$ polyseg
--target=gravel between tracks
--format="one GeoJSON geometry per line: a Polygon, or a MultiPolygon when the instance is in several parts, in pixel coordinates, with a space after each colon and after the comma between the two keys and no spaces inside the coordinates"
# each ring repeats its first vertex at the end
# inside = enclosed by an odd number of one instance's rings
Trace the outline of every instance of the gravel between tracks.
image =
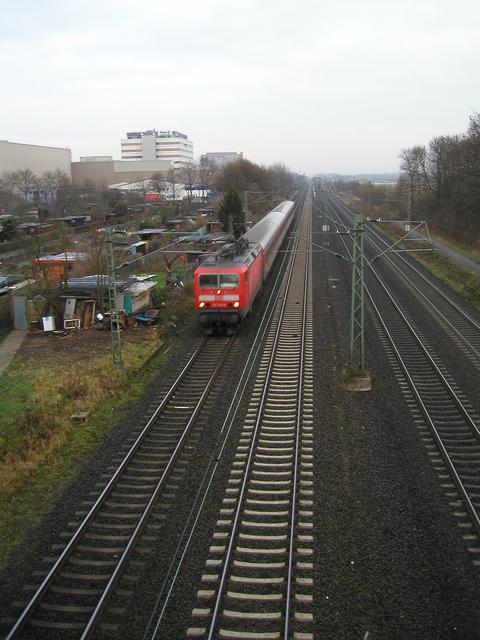
{"type": "Polygon", "coordinates": [[[478,575],[441,487],[371,322],[367,322],[367,353],[373,388],[371,393],[350,394],[341,390],[338,376],[345,361],[349,298],[346,282],[348,269],[333,258],[327,257],[328,273],[340,281],[327,281],[322,265],[326,258],[317,253],[314,260],[315,306],[314,326],[324,328],[316,332],[315,358],[318,365],[315,421],[317,429],[316,454],[316,529],[319,533],[316,551],[316,623],[319,638],[363,638],[368,630],[370,638],[477,638],[480,619],[478,608],[478,575]],[[338,351],[343,341],[343,354],[338,351]]]}
{"type": "MultiPolygon", "coordinates": [[[[41,562],[42,557],[52,556],[51,545],[60,541],[60,534],[68,521],[75,520],[75,511],[84,508],[81,502],[91,500],[89,492],[95,490],[95,484],[124,444],[143,425],[150,414],[145,411],[162,397],[186,361],[198,337],[194,322],[188,329],[178,349],[160,369],[143,396],[125,417],[119,419],[106,436],[104,442],[89,456],[76,479],[66,487],[55,508],[47,515],[25,543],[15,550],[0,576],[0,617],[12,615],[11,604],[14,600],[27,600],[22,586],[34,583],[32,571],[45,569],[47,565],[41,562]]],[[[180,489],[176,494],[166,522],[158,539],[148,544],[151,553],[147,556],[139,552],[136,559],[147,560],[146,570],[141,576],[140,586],[131,600],[113,598],[112,606],[127,606],[128,616],[120,622],[124,631],[121,636],[132,640],[142,637],[163,582],[163,576],[171,560],[206,466],[211,457],[218,433],[241,371],[278,268],[278,263],[250,320],[243,329],[226,365],[226,373],[222,388],[207,404],[202,422],[201,437],[180,489]]],[[[226,448],[222,459],[211,499],[207,507],[208,516],[202,524],[195,548],[194,556],[187,564],[187,576],[179,581],[181,594],[175,601],[172,627],[168,621],[166,633],[158,636],[168,638],[182,637],[189,620],[196,592],[191,586],[197,583],[203,569],[204,556],[196,551],[202,540],[205,544],[204,553],[208,552],[211,535],[211,524],[217,516],[217,508],[223,496],[223,482],[229,471],[236,441],[234,436],[226,448]],[[194,582],[195,568],[197,575],[194,582]]],[[[108,622],[119,622],[109,615],[108,622]]],[[[1,634],[9,628],[2,625],[1,634]]]]}
{"type": "MultiPolygon", "coordinates": [[[[187,629],[191,624],[191,613],[197,602],[196,592],[201,586],[201,577],[205,572],[205,562],[208,556],[215,522],[218,518],[227,482],[243,424],[242,416],[248,408],[250,392],[255,380],[251,379],[248,384],[238,412],[238,416],[233,425],[211,485],[206,502],[177,580],[155,640],[172,640],[184,638],[187,629]]],[[[188,511],[197,491],[203,472],[211,457],[213,444],[221,427],[256,332],[279,266],[277,262],[257,306],[248,322],[243,328],[239,336],[239,345],[235,360],[232,364],[232,369],[208,417],[208,429],[204,430],[204,436],[191,468],[190,483],[184,484],[182,492],[171,512],[169,527],[170,532],[177,531],[177,535],[167,541],[163,560],[170,559],[180,534],[180,528],[188,515],[188,511]]],[[[144,611],[145,617],[134,622],[128,629],[129,638],[151,638],[151,626],[149,635],[135,635],[146,623],[162,585],[159,576],[166,566],[159,558],[157,563],[151,567],[146,579],[151,588],[150,592],[145,599],[138,598],[135,604],[144,611]]]]}
{"type": "MultiPolygon", "coordinates": [[[[185,337],[178,349],[172,353],[165,364],[159,368],[158,373],[148,386],[142,398],[137,401],[125,415],[120,416],[116,424],[109,430],[100,446],[89,455],[76,478],[65,489],[52,510],[31,533],[24,543],[14,550],[8,562],[0,574],[0,618],[12,615],[11,606],[12,600],[26,600],[26,595],[22,590],[23,585],[36,582],[32,577],[32,570],[44,570],[47,565],[41,562],[42,557],[52,556],[51,545],[60,541],[59,535],[68,521],[75,520],[75,511],[83,508],[82,501],[92,500],[89,492],[94,490],[95,482],[100,481],[101,475],[111,462],[112,458],[149,417],[151,413],[148,408],[162,397],[192,350],[197,337],[193,327],[189,327],[185,332],[185,337]]],[[[154,359],[148,366],[156,367],[154,359]]],[[[0,631],[5,631],[3,624],[0,631]]]]}
{"type": "MultiPolygon", "coordinates": [[[[315,618],[318,639],[361,638],[369,631],[369,639],[400,638],[442,639],[479,637],[480,621],[478,575],[429,459],[371,322],[367,323],[368,366],[372,375],[373,391],[368,394],[348,394],[341,389],[340,378],[346,351],[345,341],[349,298],[345,284],[347,271],[335,258],[314,253],[315,400],[315,513],[315,618]]],[[[130,414],[119,422],[88,461],[55,508],[23,546],[16,550],[1,576],[0,599],[3,604],[2,615],[8,615],[12,599],[25,599],[21,586],[31,582],[31,566],[50,553],[50,547],[94,485],[113,454],[129,436],[135,417],[165,389],[185,358],[194,340],[193,329],[130,414]]],[[[162,585],[162,575],[171,558],[222,421],[267,296],[266,289],[262,302],[240,337],[227,380],[210,408],[200,443],[170,514],[161,539],[154,543],[142,581],[143,586],[129,603],[129,617],[124,623],[122,637],[140,640],[162,585]]],[[[166,640],[184,637],[200,582],[236,444],[241,421],[235,424],[220,463],[205,510],[157,637],[166,640]]]]}

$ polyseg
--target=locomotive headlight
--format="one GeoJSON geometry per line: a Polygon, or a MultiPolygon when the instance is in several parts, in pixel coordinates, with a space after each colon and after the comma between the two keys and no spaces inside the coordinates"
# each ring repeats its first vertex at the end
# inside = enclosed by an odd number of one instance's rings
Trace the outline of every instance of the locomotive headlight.
{"type": "Polygon", "coordinates": [[[236,308],[240,307],[239,306],[239,303],[240,302],[236,301],[233,306],[236,308]]]}
{"type": "Polygon", "coordinates": [[[218,294],[216,295],[220,295],[221,294],[221,290],[219,288],[216,293],[218,294]]]}
{"type": "Polygon", "coordinates": [[[205,305],[205,303],[204,302],[200,302],[199,304],[199,308],[203,308],[205,305]]]}

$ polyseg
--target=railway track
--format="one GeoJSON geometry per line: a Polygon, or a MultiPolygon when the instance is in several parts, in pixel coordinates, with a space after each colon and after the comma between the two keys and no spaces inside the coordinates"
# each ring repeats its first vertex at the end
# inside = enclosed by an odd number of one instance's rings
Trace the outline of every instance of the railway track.
{"type": "MultiPolygon", "coordinates": [[[[389,265],[408,285],[416,294],[425,306],[440,323],[470,361],[475,367],[480,368],[480,322],[473,317],[463,309],[412,263],[399,254],[385,254],[380,259],[389,265]]],[[[370,225],[366,225],[366,238],[369,242],[370,260],[384,252],[389,247],[389,243],[370,225]]],[[[335,203],[350,217],[352,212],[336,197],[335,203]]]]}
{"type": "Polygon", "coordinates": [[[186,637],[262,639],[313,638],[313,382],[311,265],[310,254],[311,200],[307,199],[294,253],[279,297],[239,442],[202,580],[202,587],[197,591],[198,605],[192,612],[192,624],[188,629],[186,637]]]}
{"type": "Polygon", "coordinates": [[[202,340],[138,437],[122,458],[117,468],[107,476],[98,497],[81,512],[77,512],[79,521],[69,523],[69,529],[62,534],[66,541],[61,544],[60,556],[45,559],[53,566],[40,573],[41,582],[30,587],[34,595],[26,602],[16,602],[13,606],[22,610],[18,619],[1,621],[14,623],[5,639],[36,637],[90,638],[98,629],[115,634],[120,632],[114,618],[125,613],[131,588],[149,550],[148,545],[158,534],[172,495],[188,461],[195,427],[233,343],[233,338],[202,340]],[[114,594],[121,604],[114,607],[108,606],[114,594]],[[109,622],[103,621],[108,612],[109,622]]]}
{"type": "MultiPolygon", "coordinates": [[[[452,504],[463,528],[467,530],[466,537],[474,554],[480,552],[480,420],[451,376],[445,369],[440,360],[429,347],[425,339],[397,303],[374,266],[370,264],[367,275],[366,295],[382,328],[386,343],[394,355],[402,380],[402,388],[413,413],[417,413],[413,406],[418,408],[417,426],[426,426],[433,439],[438,455],[430,450],[434,462],[441,474],[446,468],[462,501],[453,500],[452,504]]],[[[349,250],[343,236],[339,236],[348,254],[349,250]]],[[[448,482],[444,488],[450,489],[448,482]]]]}

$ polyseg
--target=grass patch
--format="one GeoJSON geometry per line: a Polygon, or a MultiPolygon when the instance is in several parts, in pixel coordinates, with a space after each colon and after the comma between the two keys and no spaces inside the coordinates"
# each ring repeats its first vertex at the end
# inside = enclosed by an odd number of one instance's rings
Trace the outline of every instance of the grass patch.
{"type": "Polygon", "coordinates": [[[146,329],[139,342],[124,340],[122,354],[128,375],[112,370],[110,355],[92,357],[86,354],[86,358],[60,361],[46,361],[40,357],[23,361],[18,355],[0,381],[0,502],[0,563],[4,563],[10,551],[25,539],[30,530],[51,508],[65,486],[74,478],[86,456],[99,442],[125,409],[140,397],[164,358],[168,347],[172,346],[182,337],[172,328],[191,316],[192,301],[180,292],[174,292],[168,305],[169,313],[161,327],[146,329]],[[86,423],[72,422],[70,416],[79,411],[91,412],[86,423]],[[143,365],[160,349],[160,354],[154,356],[155,368],[143,365]]]}
{"type": "MultiPolygon", "coordinates": [[[[85,454],[99,442],[104,433],[118,416],[118,411],[139,397],[148,378],[148,372],[131,376],[111,371],[109,356],[103,356],[81,366],[81,376],[78,364],[50,365],[32,367],[31,363],[11,369],[7,378],[11,390],[2,401],[1,431],[0,470],[0,510],[2,514],[0,525],[0,558],[4,558],[10,549],[24,538],[26,531],[46,513],[60,490],[76,473],[85,454]],[[69,416],[78,411],[89,411],[91,415],[86,423],[74,423],[69,416]]],[[[151,337],[147,344],[127,344],[123,350],[123,357],[130,374],[135,373],[162,343],[160,339],[151,337]]]]}
{"type": "Polygon", "coordinates": [[[155,274],[155,280],[161,287],[165,287],[166,285],[166,272],[164,271],[156,271],[155,274]]]}
{"type": "MultiPolygon", "coordinates": [[[[166,288],[167,284],[166,278],[167,274],[164,269],[158,269],[154,268],[152,269],[148,269],[148,274],[153,274],[158,285],[162,288],[166,288]]],[[[181,270],[177,271],[174,269],[172,269],[172,275],[174,282],[178,273],[180,275],[181,279],[184,284],[193,281],[193,271],[187,271],[181,270]]]]}
{"type": "Polygon", "coordinates": [[[27,372],[10,367],[7,373],[1,378],[0,391],[1,396],[0,431],[0,456],[5,444],[5,435],[18,416],[25,412],[29,407],[33,389],[32,390],[31,377],[27,372]]]}
{"type": "Polygon", "coordinates": [[[480,278],[471,272],[463,269],[453,263],[444,255],[439,252],[432,252],[426,253],[413,254],[416,260],[424,266],[443,282],[447,284],[452,290],[463,297],[480,311],[480,278]]]}
{"type": "MultiPolygon", "coordinates": [[[[429,229],[429,231],[431,238],[460,253],[464,256],[469,258],[475,262],[480,263],[480,250],[474,247],[465,245],[438,231],[429,229]]],[[[426,237],[426,233],[423,227],[416,231],[423,236],[426,237]]]]}
{"type": "MultiPolygon", "coordinates": [[[[425,267],[440,280],[446,284],[454,291],[463,297],[480,311],[480,278],[471,272],[456,265],[445,255],[438,251],[428,251],[408,254],[425,267]]],[[[381,232],[395,241],[401,237],[401,232],[396,229],[391,229],[387,230],[382,227],[381,232]]],[[[431,244],[419,242],[416,248],[431,248],[431,244]]],[[[412,249],[411,243],[400,243],[400,247],[412,249]]]]}
{"type": "Polygon", "coordinates": [[[480,264],[480,250],[467,246],[456,241],[438,232],[434,231],[433,233],[431,232],[432,237],[442,243],[459,252],[474,261],[480,264]]]}

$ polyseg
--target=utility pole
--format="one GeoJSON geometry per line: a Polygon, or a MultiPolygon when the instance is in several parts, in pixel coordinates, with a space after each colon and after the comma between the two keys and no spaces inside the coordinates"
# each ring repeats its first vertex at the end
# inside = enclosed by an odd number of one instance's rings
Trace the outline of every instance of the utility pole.
{"type": "Polygon", "coordinates": [[[349,366],[344,375],[344,387],[352,391],[371,391],[371,378],[365,367],[365,337],[364,314],[364,220],[362,216],[355,215],[353,228],[351,234],[353,244],[352,259],[351,313],[350,322],[350,343],[349,366]]]}
{"type": "Polygon", "coordinates": [[[107,265],[108,297],[109,297],[110,321],[111,345],[112,360],[114,368],[124,370],[121,349],[121,342],[117,303],[116,278],[113,247],[113,233],[111,228],[107,228],[106,233],[107,265]]]}

